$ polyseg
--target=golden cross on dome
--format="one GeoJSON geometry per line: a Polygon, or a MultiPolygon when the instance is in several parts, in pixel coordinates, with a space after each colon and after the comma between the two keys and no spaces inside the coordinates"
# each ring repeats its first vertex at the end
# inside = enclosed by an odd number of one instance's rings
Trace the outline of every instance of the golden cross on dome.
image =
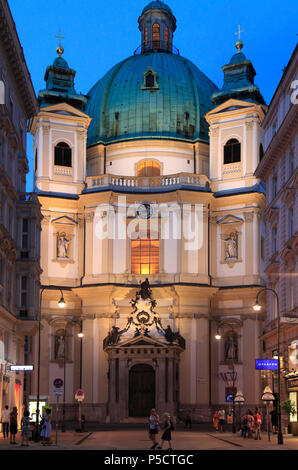
{"type": "Polygon", "coordinates": [[[238,34],[238,40],[241,41],[241,32],[243,32],[245,31],[240,29],[240,23],[238,26],[238,31],[233,34],[238,34]]]}
{"type": "Polygon", "coordinates": [[[59,29],[59,35],[54,36],[57,38],[59,38],[59,44],[57,48],[56,49],[56,50],[59,55],[60,58],[64,51],[64,49],[61,44],[61,39],[65,39],[65,37],[61,36],[61,29],[59,29]]]}
{"type": "Polygon", "coordinates": [[[59,38],[59,45],[61,48],[61,39],[65,39],[65,37],[61,36],[61,29],[59,29],[59,35],[58,35],[54,37],[59,38]]]}

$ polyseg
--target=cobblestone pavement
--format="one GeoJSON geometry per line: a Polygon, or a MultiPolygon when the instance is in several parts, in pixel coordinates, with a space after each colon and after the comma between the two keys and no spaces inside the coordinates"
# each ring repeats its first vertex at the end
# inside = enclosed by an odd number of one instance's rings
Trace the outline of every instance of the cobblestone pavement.
{"type": "MultiPolygon", "coordinates": [[[[19,434],[17,436],[17,445],[11,445],[9,440],[4,440],[2,435],[0,439],[0,451],[9,450],[19,451],[34,450],[103,450],[111,451],[114,450],[149,450],[152,444],[148,437],[147,429],[137,429],[129,428],[127,429],[118,429],[110,430],[106,429],[80,433],[74,431],[58,432],[56,445],[56,434],[54,430],[52,436],[52,445],[48,446],[44,446],[40,443],[30,441],[28,447],[21,446],[21,438],[19,434]]],[[[244,439],[237,435],[230,432],[216,433],[210,427],[210,430],[199,430],[195,429],[191,430],[178,429],[172,433],[172,444],[173,450],[273,450],[298,450],[298,438],[291,435],[284,435],[284,445],[277,445],[277,435],[272,435],[269,443],[267,433],[262,433],[262,439],[257,441],[253,439],[244,439]]],[[[167,449],[167,443],[163,449],[167,449]]],[[[157,435],[160,439],[161,434],[157,435]]]]}

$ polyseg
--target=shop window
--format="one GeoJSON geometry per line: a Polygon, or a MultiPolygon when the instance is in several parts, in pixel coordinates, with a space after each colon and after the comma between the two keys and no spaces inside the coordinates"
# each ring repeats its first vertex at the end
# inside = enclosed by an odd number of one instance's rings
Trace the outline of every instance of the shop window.
{"type": "Polygon", "coordinates": [[[147,161],[140,162],[137,167],[137,176],[151,177],[152,176],[159,176],[160,174],[160,166],[158,162],[149,160],[145,160],[147,161]]]}
{"type": "Polygon", "coordinates": [[[153,240],[149,239],[140,239],[131,241],[131,272],[135,274],[157,274],[159,271],[159,240],[153,240]]]}
{"type": "Polygon", "coordinates": [[[72,165],[72,153],[71,149],[67,143],[63,142],[59,142],[55,147],[55,154],[54,163],[56,166],[60,166],[71,167],[72,165]]]}
{"type": "Polygon", "coordinates": [[[224,149],[224,164],[236,163],[241,161],[241,146],[240,142],[236,139],[231,139],[225,144],[224,149]]]}

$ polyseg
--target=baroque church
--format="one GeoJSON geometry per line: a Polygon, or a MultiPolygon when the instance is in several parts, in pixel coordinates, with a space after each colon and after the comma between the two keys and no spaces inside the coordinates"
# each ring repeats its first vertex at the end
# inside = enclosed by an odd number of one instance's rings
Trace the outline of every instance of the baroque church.
{"type": "MultiPolygon", "coordinates": [[[[152,1],[143,10],[138,20],[141,46],[130,56],[114,66],[84,95],[76,92],[74,80],[76,72],[68,66],[60,43],[54,63],[46,68],[45,77],[46,87],[38,95],[40,110],[30,123],[35,155],[34,180],[43,216],[41,236],[41,287],[40,392],[50,405],[56,402],[53,383],[57,377],[64,381],[63,403],[64,419],[77,419],[76,390],[84,390],[83,412],[87,421],[120,422],[128,418],[146,417],[154,406],[160,414],[166,411],[181,419],[190,412],[194,421],[209,421],[215,407],[226,406],[229,394],[241,391],[245,395],[246,406],[259,406],[261,399],[261,375],[255,368],[255,359],[261,357],[260,342],[263,314],[252,309],[257,293],[264,282],[262,278],[261,213],[265,205],[264,189],[254,174],[262,153],[262,124],[266,111],[266,105],[258,87],[254,84],[255,69],[242,51],[243,44],[239,37],[235,53],[223,68],[223,84],[220,89],[193,63],[182,55],[174,45],[176,19],[170,7],[161,1],[152,1]]],[[[38,362],[38,335],[32,349],[34,364],[38,362]]],[[[38,377],[36,366],[31,391],[36,394],[38,377]]]]}

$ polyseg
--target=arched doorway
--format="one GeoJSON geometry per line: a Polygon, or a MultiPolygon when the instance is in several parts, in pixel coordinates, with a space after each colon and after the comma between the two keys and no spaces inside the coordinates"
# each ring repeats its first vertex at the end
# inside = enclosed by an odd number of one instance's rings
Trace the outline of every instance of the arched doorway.
{"type": "Polygon", "coordinates": [[[137,364],[130,369],[129,374],[129,416],[134,417],[144,417],[149,415],[151,409],[155,407],[155,372],[152,366],[145,364],[137,364]]]}

